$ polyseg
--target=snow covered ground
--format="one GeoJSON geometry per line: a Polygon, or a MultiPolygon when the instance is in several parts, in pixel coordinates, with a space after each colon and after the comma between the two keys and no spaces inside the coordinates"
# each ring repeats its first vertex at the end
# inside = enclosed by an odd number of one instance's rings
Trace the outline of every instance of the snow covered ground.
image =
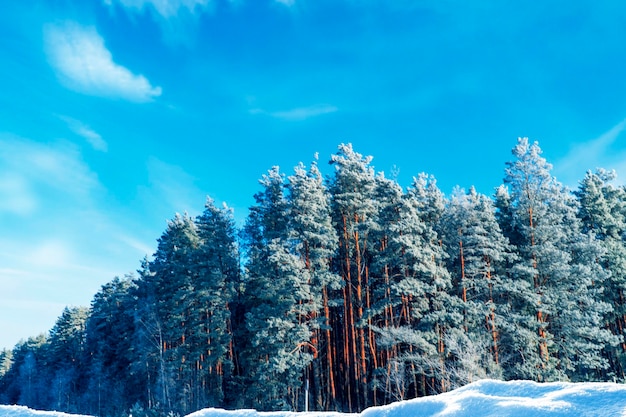
{"type": "MultiPolygon", "coordinates": [[[[525,381],[515,381],[507,382],[484,380],[445,394],[400,402],[380,407],[372,407],[361,413],[360,417],[520,417],[534,416],[567,417],[571,416],[626,417],[626,385],[607,383],[551,383],[541,384],[525,381]]],[[[228,411],[216,409],[206,409],[191,414],[187,417],[338,417],[357,416],[338,413],[323,413],[319,412],[303,413],[278,412],[264,413],[248,410],[228,411]]],[[[24,407],[0,405],[0,416],[17,417],[78,417],[74,415],[52,412],[33,411],[24,407]]]]}
{"type": "Polygon", "coordinates": [[[58,412],[42,411],[32,410],[22,406],[18,406],[0,405],[0,416],[3,417],[90,417],[88,416],[83,416],[74,414],[70,414],[58,412]]]}

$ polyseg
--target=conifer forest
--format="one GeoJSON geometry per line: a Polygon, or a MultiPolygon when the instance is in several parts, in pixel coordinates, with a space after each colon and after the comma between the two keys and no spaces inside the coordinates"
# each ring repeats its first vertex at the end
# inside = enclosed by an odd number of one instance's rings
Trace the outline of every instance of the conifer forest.
{"type": "Polygon", "coordinates": [[[67,307],[47,335],[34,336],[0,353],[0,403],[108,417],[183,415],[206,407],[267,410],[332,410],[356,412],[371,406],[444,392],[483,378],[547,381],[624,381],[626,365],[626,187],[616,184],[614,172],[606,170],[588,171],[576,190],[567,189],[554,178],[538,144],[520,137],[505,168],[502,185],[490,196],[459,188],[447,197],[439,190],[434,177],[420,173],[405,190],[396,180],[375,172],[370,158],[343,144],[330,159],[331,173],[324,178],[315,161],[285,174],[275,166],[263,176],[244,225],[237,228],[231,208],[218,206],[209,198],[200,216],[175,215],[159,238],[156,252],[142,261],[137,272],[108,282],[94,296],[90,307],[67,307]]]}

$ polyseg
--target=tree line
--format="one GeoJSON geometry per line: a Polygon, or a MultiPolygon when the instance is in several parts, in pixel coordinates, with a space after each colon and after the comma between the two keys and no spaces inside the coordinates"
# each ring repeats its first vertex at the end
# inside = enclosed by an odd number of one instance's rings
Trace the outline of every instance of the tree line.
{"type": "Polygon", "coordinates": [[[111,280],[94,296],[90,308],[67,307],[48,334],[33,337],[0,354],[0,402],[101,416],[183,415],[205,407],[305,410],[337,410],[355,412],[371,406],[444,392],[481,378],[585,381],[624,380],[626,308],[626,188],[612,184],[616,174],[602,169],[587,173],[573,193],[556,180],[538,145],[520,137],[505,170],[504,182],[492,197],[459,189],[446,198],[431,175],[420,174],[405,191],[396,181],[374,171],[370,158],[355,152],[351,145],[341,145],[329,161],[335,170],[324,180],[316,162],[298,166],[288,177],[275,166],[260,179],[260,190],[241,230],[236,227],[232,211],[208,199],[201,216],[176,215],[169,223],[151,260],[145,257],[137,273],[111,280]]]}

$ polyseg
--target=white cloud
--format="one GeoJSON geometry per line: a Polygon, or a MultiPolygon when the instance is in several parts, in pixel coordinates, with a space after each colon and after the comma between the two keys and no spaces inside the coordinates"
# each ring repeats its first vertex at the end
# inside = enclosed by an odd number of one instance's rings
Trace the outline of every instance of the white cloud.
{"type": "Polygon", "coordinates": [[[11,317],[12,327],[7,327],[0,319],[0,328],[12,331],[0,332],[0,347],[11,347],[19,338],[32,336],[49,329],[65,305],[87,305],[100,286],[114,277],[132,271],[138,267],[142,256],[153,253],[155,248],[142,242],[154,242],[158,232],[128,218],[132,208],[120,205],[110,197],[97,175],[83,159],[79,147],[68,142],[42,143],[7,134],[0,134],[0,222],[3,226],[0,236],[0,317],[11,317]],[[17,306],[9,303],[20,300],[17,306]]]}
{"type": "Polygon", "coordinates": [[[5,135],[0,137],[0,201],[0,214],[5,213],[24,215],[30,215],[40,208],[43,197],[52,193],[59,195],[66,199],[70,197],[76,201],[81,201],[92,192],[101,188],[97,177],[82,160],[81,156],[74,147],[67,145],[59,145],[53,146],[5,135]]]}
{"type": "Polygon", "coordinates": [[[324,104],[320,104],[307,107],[296,108],[284,111],[269,112],[259,108],[255,108],[248,111],[251,114],[264,114],[276,118],[289,121],[302,121],[314,117],[335,112],[339,110],[335,106],[324,104]]]}
{"type": "Polygon", "coordinates": [[[104,152],[108,152],[108,145],[106,141],[96,132],[87,125],[83,123],[78,120],[68,117],[64,116],[60,116],[61,119],[66,122],[69,128],[76,134],[86,139],[89,144],[96,150],[104,152]]]}
{"type": "Polygon", "coordinates": [[[203,196],[203,194],[195,185],[196,179],[179,166],[170,164],[152,156],[147,162],[147,166],[150,183],[150,189],[143,190],[152,196],[148,199],[156,198],[162,206],[163,202],[170,210],[172,218],[176,212],[193,212],[205,202],[203,201],[197,201],[198,197],[203,196]]]}
{"type": "MultiPolygon", "coordinates": [[[[170,45],[183,45],[188,47],[194,45],[197,41],[198,17],[204,13],[212,11],[212,7],[215,2],[212,0],[104,0],[105,5],[112,6],[119,3],[129,15],[148,13],[160,27],[163,40],[170,45]]],[[[233,4],[242,0],[228,0],[233,4]]]]}
{"type": "Polygon", "coordinates": [[[295,0],[275,0],[276,3],[282,4],[288,7],[294,6],[295,4],[295,0]]]}
{"type": "Polygon", "coordinates": [[[133,249],[140,255],[146,255],[150,256],[156,251],[156,246],[147,244],[133,237],[125,234],[121,234],[116,237],[119,241],[128,247],[133,249]]]}
{"type": "Polygon", "coordinates": [[[18,174],[9,172],[0,173],[0,213],[4,212],[16,215],[29,215],[37,208],[37,201],[31,188],[25,178],[18,174]]]}
{"type": "Polygon", "coordinates": [[[110,7],[115,1],[128,9],[134,9],[137,11],[141,11],[148,7],[152,7],[160,15],[165,18],[170,18],[176,16],[182,8],[192,13],[196,11],[205,9],[211,2],[210,0],[104,0],[104,3],[110,7]]]}
{"type": "Polygon", "coordinates": [[[33,263],[39,266],[50,267],[63,267],[69,264],[71,260],[71,252],[66,243],[58,240],[49,240],[43,242],[31,249],[30,253],[28,253],[27,258],[33,263]]]}
{"type": "Polygon", "coordinates": [[[624,119],[606,132],[596,138],[577,145],[570,150],[566,155],[554,164],[554,168],[555,176],[562,182],[570,187],[576,187],[578,182],[584,177],[586,171],[598,168],[615,169],[623,181],[626,174],[626,164],[624,161],[625,152],[615,152],[611,147],[626,129],[626,119],[624,119]]]}
{"type": "Polygon", "coordinates": [[[45,30],[45,45],[49,61],[55,70],[59,79],[66,87],[83,94],[113,98],[119,98],[136,102],[148,102],[161,95],[161,88],[152,86],[148,80],[142,75],[133,74],[130,70],[114,62],[111,53],[106,47],[103,39],[93,27],[83,27],[73,22],[67,22],[60,25],[48,25],[45,30]]]}

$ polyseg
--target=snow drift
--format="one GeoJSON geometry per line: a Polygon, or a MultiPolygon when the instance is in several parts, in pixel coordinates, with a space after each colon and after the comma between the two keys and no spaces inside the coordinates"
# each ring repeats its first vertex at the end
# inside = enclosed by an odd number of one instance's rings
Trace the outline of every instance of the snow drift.
{"type": "MultiPolygon", "coordinates": [[[[259,412],[252,410],[242,410],[230,411],[219,409],[207,409],[198,411],[186,417],[348,417],[504,417],[548,416],[553,417],[578,416],[585,417],[595,416],[602,417],[626,417],[626,385],[610,383],[538,383],[526,381],[513,381],[507,382],[488,380],[482,380],[448,393],[405,401],[379,407],[372,407],[357,415],[332,412],[312,412],[306,413],[284,412],[259,412]]],[[[0,406],[0,416],[15,417],[78,417],[65,413],[36,411],[20,406],[0,406]]]]}

